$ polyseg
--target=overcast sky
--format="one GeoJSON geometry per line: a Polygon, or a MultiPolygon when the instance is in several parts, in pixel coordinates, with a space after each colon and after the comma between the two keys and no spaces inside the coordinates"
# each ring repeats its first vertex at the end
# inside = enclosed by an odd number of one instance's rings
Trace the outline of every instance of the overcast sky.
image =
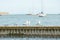
{"type": "MultiPolygon", "coordinates": [[[[41,0],[0,0],[0,12],[9,12],[11,14],[21,14],[32,13],[33,14],[41,12],[41,0]]],[[[60,0],[43,0],[43,9],[44,13],[51,14],[56,14],[60,13],[60,0]]]]}

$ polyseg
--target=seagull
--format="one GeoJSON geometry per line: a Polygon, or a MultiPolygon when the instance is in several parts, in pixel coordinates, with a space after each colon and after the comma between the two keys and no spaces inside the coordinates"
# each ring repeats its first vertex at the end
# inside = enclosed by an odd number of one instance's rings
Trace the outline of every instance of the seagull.
{"type": "Polygon", "coordinates": [[[30,25],[30,21],[28,20],[22,25],[30,25]]]}
{"type": "Polygon", "coordinates": [[[40,25],[41,23],[41,21],[38,21],[36,25],[40,25]]]}

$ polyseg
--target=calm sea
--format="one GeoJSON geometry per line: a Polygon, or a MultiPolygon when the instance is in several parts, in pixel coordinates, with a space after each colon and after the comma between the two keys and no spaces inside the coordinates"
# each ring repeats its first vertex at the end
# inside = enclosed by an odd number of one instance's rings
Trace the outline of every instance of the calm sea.
{"type": "MultiPolygon", "coordinates": [[[[6,26],[4,25],[15,26],[13,25],[22,26],[28,19],[30,21],[30,25],[35,26],[38,22],[39,21],[40,21],[40,25],[47,26],[60,26],[60,15],[56,14],[46,14],[48,15],[44,17],[34,16],[30,15],[26,15],[20,14],[21,15],[17,14],[15,15],[6,15],[0,16],[0,26],[6,26]]],[[[23,38],[0,38],[0,40],[60,40],[60,38],[45,38],[41,37],[43,38],[37,38],[39,37],[33,38],[34,37],[30,38],[25,38],[27,37],[23,38]]]]}
{"type": "Polygon", "coordinates": [[[8,25],[11,26],[9,25],[13,26],[16,25],[20,26],[23,25],[28,19],[30,21],[30,25],[35,26],[40,20],[40,25],[47,26],[60,26],[60,15],[56,14],[47,14],[47,16],[43,17],[35,16],[29,15],[17,14],[15,15],[6,15],[0,16],[0,26],[8,25]]]}
{"type": "Polygon", "coordinates": [[[0,38],[0,40],[60,40],[60,38],[0,38]]]}

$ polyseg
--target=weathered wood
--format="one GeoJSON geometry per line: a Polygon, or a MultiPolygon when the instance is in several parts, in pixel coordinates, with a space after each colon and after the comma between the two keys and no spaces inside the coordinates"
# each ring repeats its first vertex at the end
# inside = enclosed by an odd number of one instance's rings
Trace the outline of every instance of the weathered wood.
{"type": "Polygon", "coordinates": [[[60,26],[0,26],[0,35],[3,35],[8,34],[6,35],[10,34],[14,34],[25,35],[33,35],[44,36],[42,35],[47,36],[60,36],[60,26]]]}

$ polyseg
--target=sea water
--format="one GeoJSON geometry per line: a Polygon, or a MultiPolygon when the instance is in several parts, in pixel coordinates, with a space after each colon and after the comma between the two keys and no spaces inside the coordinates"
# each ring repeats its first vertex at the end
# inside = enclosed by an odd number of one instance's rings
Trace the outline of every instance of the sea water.
{"type": "MultiPolygon", "coordinates": [[[[16,24],[20,26],[24,24],[22,23],[25,23],[28,19],[30,21],[30,25],[35,26],[38,21],[42,22],[40,24],[40,25],[47,26],[60,26],[60,15],[56,14],[48,14],[44,17],[40,17],[35,15],[25,15],[19,14],[21,15],[17,14],[15,15],[4,15],[0,16],[0,26],[10,25],[8,26],[12,25],[11,26],[17,25],[16,24]]],[[[2,37],[2,39],[0,36],[0,40],[60,40],[60,38],[45,38],[41,37],[43,38],[39,37],[33,38],[34,37],[30,38],[26,38],[28,37],[22,38],[18,37],[17,39],[16,37],[14,38],[4,37],[6,38],[2,37]]]]}
{"type": "Polygon", "coordinates": [[[0,40],[60,40],[60,38],[0,38],[0,40]]]}
{"type": "Polygon", "coordinates": [[[40,17],[36,15],[26,15],[20,14],[16,14],[14,15],[4,15],[0,16],[0,26],[8,25],[11,26],[9,25],[13,26],[16,25],[20,26],[23,25],[28,19],[30,21],[30,25],[35,26],[40,20],[40,24],[38,25],[47,26],[60,26],[60,15],[56,14],[47,14],[46,16],[42,17],[40,17]]]}

